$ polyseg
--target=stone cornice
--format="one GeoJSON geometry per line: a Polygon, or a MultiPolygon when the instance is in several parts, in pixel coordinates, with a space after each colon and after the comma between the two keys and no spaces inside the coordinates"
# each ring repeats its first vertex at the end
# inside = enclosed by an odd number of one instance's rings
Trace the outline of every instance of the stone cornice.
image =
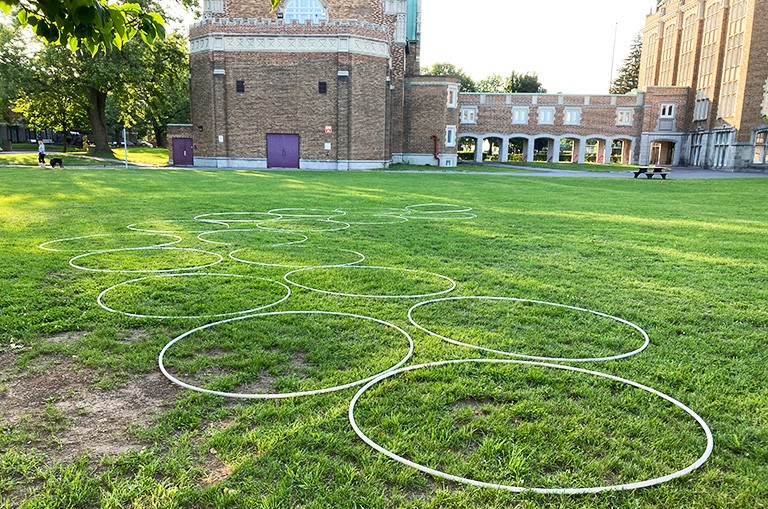
{"type": "Polygon", "coordinates": [[[212,51],[238,52],[317,53],[350,53],[378,57],[386,59],[390,58],[390,48],[388,43],[384,41],[352,35],[339,34],[327,35],[261,35],[213,33],[190,40],[190,55],[212,51]]]}

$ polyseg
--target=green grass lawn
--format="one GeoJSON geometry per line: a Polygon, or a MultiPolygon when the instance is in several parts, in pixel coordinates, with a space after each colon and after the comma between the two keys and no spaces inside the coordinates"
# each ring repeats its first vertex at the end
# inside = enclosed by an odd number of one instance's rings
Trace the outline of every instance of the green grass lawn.
{"type": "MultiPolygon", "coordinates": [[[[42,172],[36,169],[2,168],[0,196],[0,508],[140,507],[485,508],[765,508],[768,497],[768,310],[768,220],[766,179],[673,180],[662,186],[638,186],[630,179],[547,179],[477,175],[356,172],[227,172],[88,169],[42,172]],[[180,335],[218,320],[234,320],[194,331],[167,350],[163,363],[173,377],[209,390],[228,393],[283,393],[317,391],[366,379],[406,359],[409,333],[415,348],[406,365],[458,359],[509,357],[443,341],[413,326],[406,317],[414,303],[449,296],[491,296],[537,300],[595,310],[636,323],[651,335],[648,349],[625,360],[569,364],[636,381],[679,399],[706,420],[714,434],[714,454],[702,468],[681,479],[635,491],[575,496],[520,494],[468,486],[434,477],[394,462],[368,446],[354,434],[346,415],[357,388],[293,399],[235,400],[178,388],[160,375],[156,359],[164,345],[180,335]],[[292,273],[291,281],[330,292],[409,296],[444,292],[454,279],[456,290],[436,297],[379,299],[318,293],[292,285],[290,298],[259,312],[288,312],[250,317],[238,313],[268,306],[288,295],[282,277],[302,264],[336,265],[359,261],[365,255],[363,265],[405,270],[319,268],[292,273]],[[226,212],[264,212],[276,208],[322,210],[285,210],[283,219],[260,223],[262,232],[253,223],[203,224],[192,220],[196,215],[226,212]],[[193,274],[148,273],[183,267],[193,274]],[[164,245],[163,249],[114,250],[164,245]]],[[[690,416],[660,398],[618,382],[545,367],[472,363],[421,368],[375,383],[357,402],[354,419],[367,436],[406,459],[450,474],[486,482],[539,488],[581,488],[638,482],[684,469],[704,452],[706,437],[690,416]]],[[[620,355],[644,344],[637,330],[611,319],[571,309],[528,302],[465,300],[440,301],[415,308],[412,319],[428,330],[470,345],[531,356],[582,358],[620,355]]],[[[207,217],[256,222],[262,214],[207,217]]]]}
{"type": "Polygon", "coordinates": [[[636,167],[631,165],[611,164],[607,165],[594,163],[573,163],[561,162],[557,163],[537,162],[510,162],[504,163],[513,166],[541,168],[576,171],[597,172],[613,172],[633,169],[636,167]]]}
{"type": "MultiPolygon", "coordinates": [[[[108,162],[88,158],[86,153],[82,151],[71,150],[66,153],[48,151],[46,161],[50,162],[50,157],[61,157],[65,166],[103,166],[107,165],[118,166],[124,161],[124,149],[115,147],[112,151],[116,159],[108,162]]],[[[160,148],[138,148],[130,147],[128,151],[128,162],[136,164],[158,166],[165,166],[168,162],[168,149],[160,148]]],[[[38,166],[38,156],[36,151],[23,152],[0,153],[0,165],[15,165],[38,166]]]]}

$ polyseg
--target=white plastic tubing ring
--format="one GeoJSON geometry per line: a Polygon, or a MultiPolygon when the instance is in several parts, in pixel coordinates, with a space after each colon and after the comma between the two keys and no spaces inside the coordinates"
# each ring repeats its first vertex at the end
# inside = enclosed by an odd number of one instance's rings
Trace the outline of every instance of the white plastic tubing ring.
{"type": "Polygon", "coordinates": [[[193,219],[200,222],[217,224],[226,223],[253,223],[268,220],[274,220],[283,217],[278,214],[274,214],[267,212],[214,212],[195,216],[193,219]],[[242,217],[256,215],[267,216],[266,218],[258,219],[243,219],[242,217]],[[240,219],[231,219],[225,216],[240,216],[240,219]],[[218,217],[220,219],[211,219],[214,217],[218,217]]]}
{"type": "Polygon", "coordinates": [[[106,250],[96,251],[76,256],[69,260],[69,265],[77,269],[94,272],[115,273],[160,273],[196,270],[213,266],[223,261],[223,256],[212,252],[196,249],[189,248],[155,247],[147,248],[130,248],[106,250]],[[148,250],[155,250],[196,252],[217,257],[217,261],[202,265],[190,267],[183,267],[167,269],[148,270],[128,270],[106,269],[96,269],[82,266],[75,263],[78,260],[87,257],[102,254],[119,252],[138,251],[145,251],[148,250]]]}
{"type": "Polygon", "coordinates": [[[342,390],[363,384],[384,374],[397,369],[406,363],[412,355],[414,350],[414,344],[412,338],[406,331],[391,323],[367,316],[338,312],[312,311],[282,311],[280,312],[269,312],[232,318],[204,325],[191,330],[175,338],[165,345],[158,357],[158,361],[161,372],[172,382],[185,388],[199,392],[231,398],[248,399],[281,399],[323,394],[342,390]],[[392,367],[382,372],[358,381],[332,387],[314,390],[289,393],[256,393],[249,394],[224,392],[205,389],[184,382],[171,375],[166,369],[164,363],[164,357],[169,348],[179,341],[199,331],[219,325],[258,317],[273,316],[281,315],[323,315],[349,317],[375,322],[391,328],[401,333],[408,340],[409,348],[405,357],[392,367]]]}
{"type": "MultiPolygon", "coordinates": [[[[346,249],[326,248],[317,248],[315,249],[326,251],[336,251],[355,255],[359,259],[346,263],[322,265],[318,266],[314,265],[305,265],[276,264],[246,260],[235,255],[245,249],[239,249],[232,252],[228,255],[232,260],[247,264],[270,267],[295,268],[314,268],[318,267],[329,268],[344,267],[361,263],[367,258],[362,253],[355,251],[346,249]]],[[[312,246],[291,246],[295,249],[312,249],[312,246]]]]}
{"type": "MultiPolygon", "coordinates": [[[[209,240],[203,237],[214,234],[246,232],[256,232],[265,234],[268,233],[273,233],[266,230],[255,228],[248,229],[239,229],[217,230],[203,232],[197,235],[197,239],[203,242],[212,244],[223,245],[233,245],[233,243],[221,242],[209,240]]],[[[289,245],[300,244],[307,241],[308,239],[307,235],[295,234],[291,234],[303,237],[301,240],[271,244],[272,247],[287,246],[289,245]]]]}
{"type": "Polygon", "coordinates": [[[457,345],[502,355],[534,360],[558,362],[597,362],[617,360],[627,358],[638,354],[646,349],[650,343],[650,338],[646,331],[637,325],[624,319],[597,311],[556,303],[536,300],[517,298],[480,296],[460,296],[429,300],[416,304],[408,310],[408,319],[414,326],[426,333],[450,343],[457,345]],[[413,311],[417,308],[434,303],[460,300],[486,300],[531,303],[556,307],[588,313],[627,325],[640,333],[644,340],[643,345],[637,349],[630,352],[613,356],[589,358],[563,358],[532,356],[497,350],[466,343],[438,334],[417,323],[413,316],[413,311]]]}
{"type": "Polygon", "coordinates": [[[705,463],[712,454],[714,444],[711,430],[703,419],[686,405],[659,391],[633,381],[607,374],[570,366],[519,360],[469,359],[437,362],[412,366],[385,373],[370,381],[358,391],[352,400],[348,414],[350,423],[356,434],[367,444],[381,453],[398,462],[431,475],[453,481],[478,487],[505,490],[513,492],[530,492],[544,494],[574,495],[638,489],[657,485],[689,474],[705,463]],[[397,455],[376,443],[363,433],[356,423],[354,413],[357,402],[366,391],[379,382],[402,373],[419,369],[454,364],[465,364],[468,363],[503,364],[516,364],[549,368],[580,373],[603,378],[632,386],[659,397],[671,403],[693,417],[705,433],[707,441],[706,449],[700,458],[688,467],[667,475],[639,482],[615,485],[581,488],[535,488],[489,483],[453,475],[421,465],[397,455]]]}
{"type": "Polygon", "coordinates": [[[457,284],[454,280],[447,276],[430,272],[408,269],[387,267],[346,265],[337,267],[312,267],[299,269],[289,272],[284,276],[284,280],[289,283],[301,288],[312,291],[325,294],[346,297],[359,297],[383,299],[407,299],[431,297],[448,293],[454,290],[457,284]],[[326,268],[352,270],[378,270],[397,271],[431,275],[446,281],[451,284],[448,289],[437,292],[424,294],[406,295],[389,295],[359,294],[336,292],[314,288],[306,285],[302,285],[291,280],[290,276],[297,273],[311,270],[326,269],[326,268]]]}
{"type": "Polygon", "coordinates": [[[291,294],[290,287],[281,282],[259,277],[254,278],[278,285],[282,287],[286,290],[286,294],[278,300],[269,304],[246,310],[228,313],[201,315],[173,315],[169,316],[159,315],[146,315],[122,311],[114,309],[104,304],[103,299],[106,294],[118,287],[149,279],[179,277],[208,277],[206,276],[221,277],[248,278],[249,276],[234,274],[206,273],[183,273],[181,274],[167,274],[143,277],[127,281],[111,286],[100,293],[97,299],[98,305],[107,311],[137,318],[172,319],[223,318],[221,317],[240,315],[252,313],[275,306],[283,302],[289,298],[291,294]]]}
{"type": "Polygon", "coordinates": [[[203,221],[191,220],[157,220],[155,221],[151,221],[131,224],[127,226],[129,230],[148,233],[163,233],[167,234],[186,233],[201,233],[206,231],[210,231],[210,228],[203,230],[196,229],[179,231],[167,230],[160,230],[140,228],[139,225],[163,223],[193,223],[198,225],[202,224],[217,224],[229,229],[229,225],[225,222],[212,220],[203,221]]]}
{"type": "MultiPolygon", "coordinates": [[[[42,243],[38,247],[43,250],[55,252],[91,252],[94,250],[88,250],[82,249],[76,250],[51,248],[50,245],[69,241],[113,236],[115,234],[92,234],[94,235],[89,235],[74,237],[53,240],[42,243]]],[[[165,247],[177,244],[183,241],[182,237],[172,234],[152,234],[158,236],[175,237],[175,241],[148,246],[143,246],[141,247],[154,248],[165,247]]],[[[150,235],[146,233],[142,232],[141,233],[125,234],[126,235],[150,235]]]]}

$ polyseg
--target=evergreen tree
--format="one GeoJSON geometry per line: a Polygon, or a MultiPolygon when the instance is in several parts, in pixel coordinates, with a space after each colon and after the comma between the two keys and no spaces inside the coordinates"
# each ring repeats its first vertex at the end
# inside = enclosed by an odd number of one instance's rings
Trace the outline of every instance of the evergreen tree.
{"type": "Polygon", "coordinates": [[[632,44],[629,55],[624,61],[624,65],[619,69],[619,75],[614,81],[608,93],[615,94],[624,94],[629,93],[633,90],[637,89],[639,85],[639,76],[642,54],[642,35],[638,34],[632,44]]]}

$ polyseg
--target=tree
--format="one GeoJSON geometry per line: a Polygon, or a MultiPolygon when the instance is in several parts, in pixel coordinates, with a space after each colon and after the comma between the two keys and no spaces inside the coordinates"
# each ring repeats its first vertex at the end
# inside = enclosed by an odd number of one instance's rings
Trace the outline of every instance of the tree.
{"type": "Polygon", "coordinates": [[[505,79],[501,75],[497,74],[492,74],[477,83],[477,92],[496,93],[501,93],[505,92],[505,79]]]}
{"type": "Polygon", "coordinates": [[[610,94],[625,94],[631,92],[639,87],[639,77],[642,55],[642,35],[638,33],[630,48],[630,52],[624,61],[623,65],[619,70],[619,75],[614,81],[609,90],[610,94]]]}
{"type": "Polygon", "coordinates": [[[17,8],[17,16],[22,25],[32,27],[36,35],[50,43],[68,44],[72,51],[76,51],[82,44],[92,55],[103,48],[106,52],[114,48],[120,49],[124,44],[138,34],[146,43],[152,44],[154,40],[165,36],[164,20],[158,13],[147,10],[137,3],[110,4],[105,0],[0,0],[0,7],[6,14],[17,8]]]}
{"type": "Polygon", "coordinates": [[[430,68],[421,68],[421,73],[425,75],[444,76],[452,76],[459,77],[461,81],[460,88],[460,92],[473,92],[477,91],[475,82],[461,69],[449,63],[435,63],[430,68]]]}
{"type": "Polygon", "coordinates": [[[67,134],[72,128],[81,129],[89,125],[84,104],[85,95],[83,87],[78,78],[71,73],[49,72],[50,69],[66,70],[71,68],[72,53],[62,46],[47,46],[29,62],[33,69],[37,69],[33,80],[28,81],[23,95],[15,101],[14,111],[22,114],[30,125],[44,127],[64,132],[64,151],[67,151],[67,134]]]}
{"type": "Polygon", "coordinates": [[[33,81],[33,77],[29,60],[21,32],[19,28],[0,23],[0,121],[11,121],[8,117],[13,101],[17,98],[19,90],[24,88],[33,81]]]}
{"type": "Polygon", "coordinates": [[[546,93],[546,89],[542,86],[536,73],[532,73],[520,74],[513,71],[507,79],[505,86],[505,91],[509,93],[546,93]]]}

